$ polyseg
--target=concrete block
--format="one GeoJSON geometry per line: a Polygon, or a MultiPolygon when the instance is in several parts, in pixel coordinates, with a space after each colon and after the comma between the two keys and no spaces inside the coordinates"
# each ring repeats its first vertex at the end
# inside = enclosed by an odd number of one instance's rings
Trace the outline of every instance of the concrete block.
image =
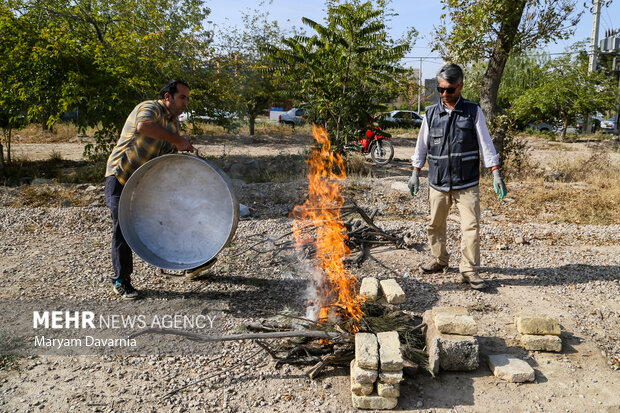
{"type": "Polygon", "coordinates": [[[515,324],[518,331],[522,334],[547,335],[555,335],[559,336],[561,333],[561,328],[559,322],[555,319],[545,315],[520,313],[515,316],[515,324]]]}
{"type": "Polygon", "coordinates": [[[401,304],[405,302],[405,293],[397,282],[393,279],[389,279],[385,280],[381,280],[380,285],[384,296],[389,304],[401,304]]]}
{"type": "Polygon", "coordinates": [[[391,397],[397,398],[401,395],[399,390],[400,388],[399,384],[390,384],[379,382],[377,382],[377,391],[378,395],[382,397],[386,397],[390,398],[391,397]]]}
{"type": "Polygon", "coordinates": [[[561,352],[562,348],[562,342],[560,337],[556,335],[533,335],[523,334],[520,340],[521,346],[527,350],[544,351],[557,352],[561,352]]]}
{"type": "Polygon", "coordinates": [[[372,277],[366,277],[362,279],[360,290],[360,296],[364,297],[370,301],[375,301],[379,299],[381,294],[379,286],[379,282],[376,278],[372,277]]]}
{"type": "Polygon", "coordinates": [[[357,365],[362,368],[378,370],[379,366],[379,351],[377,337],[371,333],[357,333],[355,336],[355,357],[357,361],[357,365]]]}
{"type": "Polygon", "coordinates": [[[479,344],[475,337],[469,336],[446,334],[439,332],[435,326],[433,314],[432,310],[427,310],[423,316],[423,320],[427,324],[426,343],[429,359],[429,367],[434,374],[438,373],[440,369],[455,371],[471,371],[477,369],[479,364],[479,344]]]}
{"type": "Polygon", "coordinates": [[[530,382],[535,380],[535,373],[533,368],[526,362],[514,356],[503,354],[497,355],[488,355],[488,364],[490,369],[496,377],[506,381],[518,383],[523,382],[530,382]]]}
{"type": "Polygon", "coordinates": [[[403,379],[403,370],[399,370],[401,371],[380,371],[379,374],[379,382],[382,382],[388,384],[396,384],[400,383],[403,379]]]}
{"type": "Polygon", "coordinates": [[[393,409],[397,406],[398,402],[398,398],[390,398],[382,397],[375,393],[367,396],[358,396],[352,393],[352,403],[354,408],[362,409],[383,410],[389,410],[393,409]]]}
{"type": "MultiPolygon", "coordinates": [[[[360,396],[366,396],[372,393],[374,388],[374,384],[362,383],[358,383],[355,379],[352,373],[350,377],[351,385],[351,390],[353,394],[360,396]]],[[[351,362],[351,374],[353,371],[354,359],[351,362]]]]}
{"type": "Polygon", "coordinates": [[[377,334],[377,338],[379,345],[379,349],[380,367],[382,371],[398,371],[402,370],[404,361],[402,355],[398,332],[394,331],[382,332],[377,334]]]}
{"type": "Polygon", "coordinates": [[[362,368],[358,366],[355,359],[351,367],[351,374],[354,378],[357,383],[366,384],[373,384],[377,380],[378,374],[378,370],[366,369],[362,368]]]}

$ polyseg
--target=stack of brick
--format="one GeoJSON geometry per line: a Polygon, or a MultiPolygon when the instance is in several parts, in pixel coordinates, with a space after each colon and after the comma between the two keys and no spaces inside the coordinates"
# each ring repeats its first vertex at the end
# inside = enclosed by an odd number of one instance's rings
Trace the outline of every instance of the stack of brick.
{"type": "Polygon", "coordinates": [[[518,331],[521,334],[520,341],[521,346],[527,350],[541,351],[560,352],[562,348],[562,342],[560,337],[561,329],[559,322],[555,319],[545,315],[520,313],[515,317],[515,324],[518,331]]]}
{"type": "Polygon", "coordinates": [[[369,301],[383,303],[389,305],[397,305],[405,302],[405,293],[395,279],[391,279],[383,280],[379,282],[375,277],[366,277],[361,280],[360,295],[364,297],[369,301]]]}
{"type": "Polygon", "coordinates": [[[375,334],[369,333],[358,333],[355,337],[355,358],[351,363],[351,379],[352,403],[355,408],[381,410],[394,409],[397,405],[400,394],[400,382],[403,378],[403,361],[398,333],[394,331],[375,334]]]}
{"type": "Polygon", "coordinates": [[[477,370],[479,363],[479,345],[475,335],[479,331],[476,322],[468,313],[467,309],[463,307],[438,307],[427,311],[423,315],[423,321],[427,324],[426,343],[429,359],[429,367],[436,375],[440,369],[452,371],[468,371],[477,370]]]}

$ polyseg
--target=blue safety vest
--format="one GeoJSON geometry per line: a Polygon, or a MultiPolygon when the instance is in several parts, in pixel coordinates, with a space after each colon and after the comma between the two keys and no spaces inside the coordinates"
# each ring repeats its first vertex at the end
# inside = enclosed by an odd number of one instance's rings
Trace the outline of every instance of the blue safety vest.
{"type": "Polygon", "coordinates": [[[429,131],[428,142],[429,184],[432,188],[444,192],[472,187],[478,185],[480,160],[479,147],[475,126],[479,104],[460,98],[450,115],[441,103],[429,107],[426,111],[426,119],[429,131]]]}

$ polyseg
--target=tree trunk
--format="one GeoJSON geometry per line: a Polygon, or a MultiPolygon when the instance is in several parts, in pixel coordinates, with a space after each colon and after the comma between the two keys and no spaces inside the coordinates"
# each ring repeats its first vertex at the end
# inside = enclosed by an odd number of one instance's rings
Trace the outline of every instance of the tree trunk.
{"type": "Polygon", "coordinates": [[[563,141],[566,139],[566,133],[568,126],[568,124],[569,120],[567,116],[563,116],[562,119],[562,128],[560,136],[560,140],[563,141]]]}
{"type": "Polygon", "coordinates": [[[4,177],[7,178],[8,176],[6,169],[4,160],[4,156],[3,147],[1,143],[0,144],[0,163],[2,171],[4,177]]]}
{"type": "MultiPolygon", "coordinates": [[[[11,141],[12,131],[12,127],[10,124],[8,129],[7,136],[7,160],[6,162],[9,166],[11,163],[11,141]]],[[[4,162],[3,164],[3,169],[4,167],[4,162]]]]}
{"type": "Polygon", "coordinates": [[[248,118],[249,120],[249,135],[252,136],[254,135],[255,131],[255,120],[256,116],[252,114],[250,114],[248,118]]]}
{"type": "MultiPolygon", "coordinates": [[[[526,3],[526,0],[518,0],[516,1],[509,1],[505,15],[505,19],[502,23],[485,73],[482,80],[481,90],[480,105],[487,121],[492,127],[494,118],[498,113],[497,97],[501,80],[506,63],[510,55],[526,3]]],[[[491,131],[497,151],[501,154],[503,150],[504,142],[504,135],[500,133],[496,136],[493,130],[491,131]]]]}

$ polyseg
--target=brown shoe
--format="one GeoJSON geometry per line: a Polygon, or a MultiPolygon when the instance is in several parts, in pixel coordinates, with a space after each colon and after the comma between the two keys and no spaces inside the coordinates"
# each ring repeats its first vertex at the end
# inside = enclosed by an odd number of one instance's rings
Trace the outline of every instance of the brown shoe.
{"type": "Polygon", "coordinates": [[[462,283],[468,283],[472,289],[481,290],[487,288],[486,282],[479,276],[477,272],[473,271],[469,272],[461,273],[462,279],[462,283]]]}
{"type": "Polygon", "coordinates": [[[434,258],[432,260],[425,264],[420,265],[420,268],[423,272],[428,273],[434,273],[441,272],[446,270],[448,266],[440,263],[434,258]]]}

